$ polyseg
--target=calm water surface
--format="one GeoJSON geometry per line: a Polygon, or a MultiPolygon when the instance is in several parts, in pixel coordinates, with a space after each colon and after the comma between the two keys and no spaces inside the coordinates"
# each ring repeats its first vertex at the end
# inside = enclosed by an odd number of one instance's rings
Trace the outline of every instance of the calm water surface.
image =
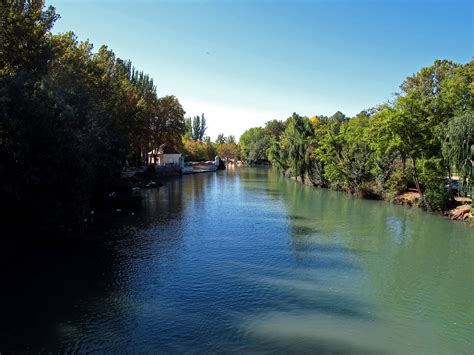
{"type": "Polygon", "coordinates": [[[156,352],[209,351],[260,351],[381,354],[470,354],[474,352],[474,231],[464,225],[416,210],[376,201],[357,200],[340,193],[310,188],[282,178],[268,169],[237,169],[217,173],[188,176],[168,182],[162,189],[145,191],[144,210],[134,215],[124,212],[111,228],[70,249],[35,253],[8,265],[9,269],[2,273],[0,351],[156,352]]]}

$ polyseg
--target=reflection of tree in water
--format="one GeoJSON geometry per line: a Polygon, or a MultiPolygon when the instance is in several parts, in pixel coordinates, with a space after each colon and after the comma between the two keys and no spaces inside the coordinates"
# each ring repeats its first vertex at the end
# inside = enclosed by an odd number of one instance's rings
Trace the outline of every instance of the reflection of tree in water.
{"type": "Polygon", "coordinates": [[[467,232],[462,226],[421,211],[391,205],[383,201],[369,201],[352,198],[343,194],[319,189],[312,190],[291,181],[284,182],[270,178],[269,187],[273,190],[280,189],[280,195],[287,208],[291,245],[297,263],[317,269],[324,268],[323,272],[334,271],[343,273],[350,272],[352,264],[356,273],[353,277],[360,283],[355,290],[356,294],[368,296],[373,299],[374,312],[388,313],[395,320],[406,323],[400,336],[420,344],[431,344],[428,328],[447,323],[446,334],[455,339],[456,328],[453,324],[468,324],[468,316],[461,316],[469,313],[462,310],[463,305],[470,304],[474,291],[474,285],[463,283],[462,270],[473,269],[468,264],[472,259],[472,241],[468,241],[467,232]],[[421,319],[408,321],[403,320],[406,313],[421,319]],[[420,329],[427,333],[428,338],[421,337],[420,329]],[[438,285],[434,293],[433,287],[434,283],[438,285]],[[465,247],[458,247],[463,242],[465,247]]]}
{"type": "Polygon", "coordinates": [[[338,221],[326,208],[338,197],[329,196],[325,201],[314,199],[313,190],[282,177],[268,169],[249,169],[241,172],[242,184],[248,192],[268,206],[266,213],[276,205],[280,206],[275,211],[275,222],[268,223],[283,223],[287,227],[282,229],[283,235],[274,236],[282,239],[287,238],[287,243],[283,242],[283,248],[288,247],[288,257],[281,258],[278,269],[270,266],[259,271],[259,277],[255,280],[265,289],[272,288],[272,301],[247,325],[250,332],[266,340],[275,335],[272,349],[282,351],[299,349],[306,352],[310,349],[332,352],[347,350],[369,353],[372,347],[357,347],[353,339],[337,332],[331,337],[320,330],[323,325],[322,319],[328,319],[332,326],[340,328],[349,322],[371,321],[372,317],[368,312],[369,306],[366,301],[352,292],[355,286],[347,283],[347,289],[340,289],[338,274],[360,273],[359,266],[348,257],[352,251],[333,238],[320,235],[338,221]],[[308,325],[311,331],[303,325],[308,325]]]}
{"type": "Polygon", "coordinates": [[[165,181],[163,186],[158,189],[145,190],[144,193],[143,207],[142,212],[139,217],[142,219],[142,223],[151,224],[158,222],[163,222],[165,223],[181,217],[182,214],[185,209],[186,200],[184,199],[185,189],[185,184],[182,179],[174,178],[165,181]]]}
{"type": "MultiPolygon", "coordinates": [[[[165,258],[168,268],[178,255],[182,246],[183,224],[180,219],[185,209],[182,179],[169,180],[160,190],[148,190],[144,192],[143,208],[133,214],[129,211],[122,211],[109,222],[109,227],[99,228],[93,234],[76,241],[59,246],[41,245],[10,261],[7,268],[1,271],[2,289],[9,292],[0,292],[0,313],[2,317],[0,328],[0,343],[3,351],[14,350],[19,351],[49,349],[70,349],[79,341],[86,345],[95,338],[88,335],[92,328],[101,333],[110,342],[119,344],[126,339],[119,337],[130,330],[130,323],[144,311],[145,304],[141,301],[150,291],[150,282],[159,284],[161,275],[167,272],[160,260],[165,258]]],[[[100,349],[101,344],[94,344],[93,349],[100,349]]]]}
{"type": "Polygon", "coordinates": [[[49,344],[55,349],[60,349],[57,325],[61,323],[66,324],[80,318],[83,310],[79,307],[83,301],[110,291],[115,273],[111,261],[113,257],[108,249],[102,242],[88,241],[82,241],[65,245],[38,245],[34,249],[17,256],[16,260],[9,262],[8,267],[2,271],[1,276],[3,292],[0,293],[0,312],[2,319],[0,326],[0,343],[3,351],[38,351],[49,344]]]}

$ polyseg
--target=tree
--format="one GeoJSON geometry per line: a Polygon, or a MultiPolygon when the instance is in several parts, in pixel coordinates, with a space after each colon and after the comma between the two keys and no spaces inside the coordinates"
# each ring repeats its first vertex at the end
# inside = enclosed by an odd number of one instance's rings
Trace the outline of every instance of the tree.
{"type": "Polygon", "coordinates": [[[235,136],[233,135],[229,135],[226,140],[226,143],[231,144],[236,144],[235,136]]]}
{"type": "Polygon", "coordinates": [[[224,159],[237,159],[239,155],[239,148],[237,144],[233,143],[222,143],[224,144],[219,144],[217,147],[217,152],[220,157],[224,159]]]}
{"type": "Polygon", "coordinates": [[[267,134],[273,138],[278,140],[285,129],[285,125],[282,121],[278,120],[273,120],[266,122],[266,123],[264,128],[267,134]]]}
{"type": "Polygon", "coordinates": [[[335,187],[346,189],[352,193],[356,192],[363,193],[368,192],[368,183],[373,177],[372,173],[373,165],[373,153],[370,147],[369,130],[368,131],[369,120],[365,115],[345,121],[332,121],[319,127],[316,134],[319,139],[316,151],[316,159],[321,160],[324,164],[324,174],[328,181],[335,187]]]}
{"type": "Polygon", "coordinates": [[[333,114],[333,115],[329,117],[329,120],[341,123],[342,122],[349,118],[346,115],[339,111],[333,114]]]}
{"type": "Polygon", "coordinates": [[[117,58],[113,52],[103,45],[93,54],[90,42],[79,42],[71,31],[57,36],[49,32],[57,16],[53,7],[45,8],[43,1],[7,1],[1,3],[0,24],[0,176],[1,207],[10,211],[12,215],[30,219],[33,225],[50,229],[67,229],[81,226],[91,207],[101,205],[105,196],[116,187],[123,167],[130,161],[141,162],[149,148],[162,142],[178,144],[184,129],[184,112],[176,97],[170,96],[158,99],[153,81],[149,76],[135,69],[130,62],[117,58]]]}
{"type": "Polygon", "coordinates": [[[190,117],[186,118],[185,119],[185,131],[184,138],[187,139],[192,139],[193,137],[193,119],[190,117]]]}
{"type": "Polygon", "coordinates": [[[199,140],[203,141],[205,137],[205,133],[207,129],[206,118],[205,120],[204,112],[201,117],[199,131],[199,140]]]}
{"type": "Polygon", "coordinates": [[[159,147],[162,144],[167,144],[174,147],[179,147],[181,144],[181,138],[184,134],[186,129],[184,119],[185,112],[178,99],[174,96],[166,96],[158,100],[158,111],[152,126],[154,138],[154,144],[155,148],[159,147]]]}
{"type": "Polygon", "coordinates": [[[194,140],[184,140],[183,145],[183,152],[186,160],[195,161],[203,161],[213,160],[216,155],[216,147],[212,142],[208,141],[203,142],[194,140]]]}
{"type": "Polygon", "coordinates": [[[442,153],[445,160],[448,164],[450,171],[456,170],[460,177],[460,181],[465,195],[472,189],[473,179],[474,143],[474,111],[468,111],[455,117],[450,121],[444,131],[445,138],[442,144],[442,153]]]}
{"type": "Polygon", "coordinates": [[[191,139],[197,141],[203,141],[205,137],[205,133],[207,128],[206,121],[204,114],[201,115],[203,116],[194,116],[193,119],[188,118],[188,122],[187,124],[191,139]]]}
{"type": "Polygon", "coordinates": [[[294,177],[300,177],[303,182],[305,180],[305,176],[310,170],[311,160],[310,139],[313,135],[311,123],[308,118],[300,116],[295,113],[287,120],[285,131],[282,134],[280,148],[286,152],[287,163],[294,177]]]}
{"type": "Polygon", "coordinates": [[[201,125],[200,116],[194,116],[193,120],[192,121],[192,140],[199,141],[203,140],[200,134],[201,125]]]}
{"type": "Polygon", "coordinates": [[[269,147],[267,151],[269,160],[276,169],[282,173],[285,173],[289,167],[288,166],[288,161],[287,152],[282,149],[282,145],[280,141],[275,139],[271,141],[269,147]]]}
{"type": "Polygon", "coordinates": [[[373,164],[372,173],[376,181],[380,188],[386,190],[386,195],[392,198],[407,188],[407,183],[405,171],[406,169],[406,151],[400,147],[400,137],[393,134],[393,131],[389,128],[391,121],[394,117],[393,107],[387,104],[378,107],[370,117],[369,120],[368,134],[370,139],[369,144],[372,154],[372,160],[373,164]]]}
{"type": "Polygon", "coordinates": [[[54,23],[60,16],[55,13],[55,8],[51,6],[44,8],[44,1],[40,0],[21,1],[15,0],[4,0],[0,5],[1,12],[0,17],[0,76],[13,76],[23,72],[28,73],[28,75],[37,77],[42,74],[47,70],[47,64],[54,56],[53,49],[49,40],[48,34],[54,23]]]}
{"type": "Polygon", "coordinates": [[[226,138],[225,138],[224,134],[220,133],[217,137],[216,142],[216,144],[224,144],[226,142],[226,138]]]}
{"type": "Polygon", "coordinates": [[[264,129],[260,127],[254,127],[256,128],[251,128],[243,133],[239,140],[239,144],[241,151],[242,158],[251,163],[263,160],[268,160],[267,151],[269,147],[270,143],[270,137],[266,134],[264,129]]]}

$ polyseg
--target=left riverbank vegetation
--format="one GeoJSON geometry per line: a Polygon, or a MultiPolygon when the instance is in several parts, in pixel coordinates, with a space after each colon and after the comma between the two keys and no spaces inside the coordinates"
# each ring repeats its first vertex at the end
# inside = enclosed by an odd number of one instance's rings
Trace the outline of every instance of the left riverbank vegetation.
{"type": "Polygon", "coordinates": [[[148,151],[164,143],[180,148],[185,130],[184,110],[175,96],[159,97],[153,79],[145,73],[136,69],[130,61],[118,58],[112,50],[104,46],[95,50],[89,41],[80,41],[73,32],[54,34],[50,31],[59,16],[53,7],[46,7],[42,0],[7,0],[1,2],[0,23],[0,191],[3,220],[32,225],[38,228],[67,230],[77,228],[90,216],[91,210],[99,207],[109,193],[120,187],[120,176],[124,166],[146,164],[148,151]]]}
{"type": "Polygon", "coordinates": [[[363,111],[353,117],[348,117],[339,111],[329,117],[322,115],[304,117],[295,113],[284,121],[270,121],[263,127],[250,128],[240,137],[240,148],[243,159],[251,163],[268,161],[285,175],[316,186],[332,188],[365,197],[395,200],[412,190],[418,205],[426,210],[442,211],[453,205],[456,194],[468,201],[473,192],[474,126],[474,61],[462,65],[448,60],[436,60],[432,66],[422,68],[418,73],[406,78],[394,100],[363,111]]]}

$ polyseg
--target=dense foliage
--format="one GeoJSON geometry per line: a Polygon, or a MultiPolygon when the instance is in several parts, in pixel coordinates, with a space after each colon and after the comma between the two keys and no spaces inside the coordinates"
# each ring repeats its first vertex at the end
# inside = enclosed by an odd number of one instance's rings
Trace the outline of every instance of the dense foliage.
{"type": "Polygon", "coordinates": [[[203,113],[201,116],[197,116],[186,118],[185,123],[185,138],[190,139],[196,141],[203,141],[206,137],[205,133],[207,128],[205,115],[203,113]]]}
{"type": "Polygon", "coordinates": [[[216,140],[216,147],[217,153],[222,159],[227,160],[237,160],[240,155],[239,147],[235,140],[235,136],[231,135],[226,138],[223,134],[219,134],[216,140]]]}
{"type": "Polygon", "coordinates": [[[275,167],[288,175],[308,181],[316,185],[344,190],[366,196],[391,198],[411,187],[415,188],[421,196],[422,207],[433,210],[444,209],[449,199],[449,181],[454,174],[459,177],[461,194],[473,193],[474,124],[473,79],[474,61],[464,65],[445,60],[436,60],[434,64],[407,78],[400,87],[401,91],[394,101],[362,112],[351,118],[338,111],[330,117],[322,116],[304,117],[294,114],[285,121],[271,121],[263,128],[251,128],[241,136],[240,145],[242,157],[249,162],[269,159],[275,167]]]}
{"type": "Polygon", "coordinates": [[[185,129],[183,108],[174,96],[158,98],[153,80],[147,75],[136,70],[130,62],[117,58],[113,52],[103,45],[95,53],[90,42],[80,42],[72,32],[54,35],[50,31],[58,16],[53,7],[45,8],[42,0],[8,0],[1,3],[0,24],[0,197],[2,210],[9,210],[11,215],[37,221],[43,226],[71,228],[88,215],[92,205],[100,200],[120,176],[122,168],[128,164],[139,165],[146,161],[147,152],[163,143],[179,145],[185,129]]]}
{"type": "Polygon", "coordinates": [[[186,161],[209,161],[214,160],[217,153],[216,146],[208,139],[204,141],[188,139],[184,138],[183,141],[183,153],[186,161]]]}

